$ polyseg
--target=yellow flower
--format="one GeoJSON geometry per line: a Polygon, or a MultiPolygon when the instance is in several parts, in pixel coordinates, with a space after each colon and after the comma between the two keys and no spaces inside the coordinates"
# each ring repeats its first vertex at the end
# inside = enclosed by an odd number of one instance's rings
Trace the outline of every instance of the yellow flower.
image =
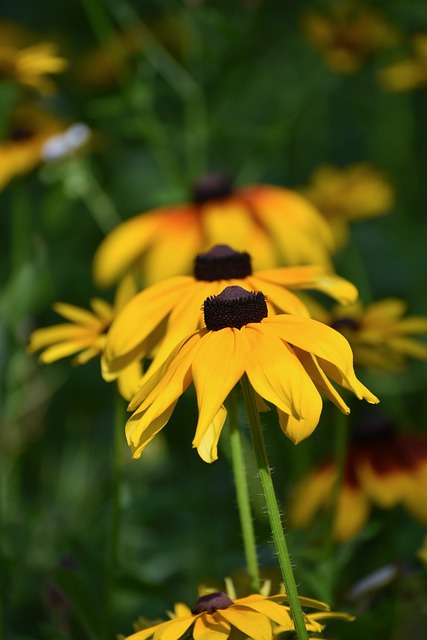
{"type": "Polygon", "coordinates": [[[260,292],[248,291],[238,286],[229,286],[221,294],[207,298],[204,303],[204,317],[206,328],[194,332],[175,348],[163,365],[143,383],[130,403],[129,409],[134,412],[126,426],[126,436],[135,458],[139,457],[145,447],[167,423],[179,398],[193,381],[196,390],[199,410],[199,417],[193,444],[206,462],[217,460],[217,444],[227,414],[223,403],[233,388],[245,373],[257,394],[277,407],[280,425],[284,432],[295,444],[309,436],[317,425],[322,408],[321,391],[345,413],[349,413],[349,409],[330,382],[328,377],[350,390],[359,398],[375,404],[378,400],[355,376],[352,364],[352,353],[347,341],[338,332],[309,318],[289,315],[277,315],[269,317],[264,295],[260,292]]]}
{"type": "Polygon", "coordinates": [[[203,301],[209,296],[219,294],[228,285],[237,285],[249,290],[257,291],[262,289],[266,296],[270,316],[279,311],[308,317],[309,313],[305,306],[290,289],[315,289],[331,296],[343,303],[348,303],[357,299],[357,290],[351,283],[335,275],[326,273],[322,268],[313,266],[279,268],[252,272],[251,258],[247,252],[237,252],[226,245],[216,245],[213,249],[196,257],[193,276],[177,276],[155,284],[136,295],[124,308],[114,321],[109,331],[103,357],[103,374],[106,380],[115,379],[122,368],[134,360],[146,357],[157,343],[156,356],[150,368],[155,368],[161,364],[179,342],[195,330],[204,326],[202,308],[203,301]]]}
{"type": "Polygon", "coordinates": [[[313,174],[311,182],[302,192],[316,207],[330,223],[335,237],[337,247],[342,247],[348,242],[348,221],[369,218],[387,213],[393,205],[394,195],[392,188],[381,173],[367,163],[359,163],[343,169],[330,165],[322,165],[313,174]]]}
{"type": "Polygon", "coordinates": [[[13,46],[5,44],[0,45],[0,78],[3,80],[12,80],[22,85],[33,89],[42,94],[47,94],[52,93],[55,89],[55,85],[48,76],[48,74],[58,73],[64,70],[67,65],[66,60],[58,55],[56,45],[48,42],[42,42],[23,48],[17,48],[13,46]]]}
{"type": "MultiPolygon", "coordinates": [[[[427,525],[427,502],[425,498],[427,489],[427,438],[422,434],[396,433],[394,426],[384,417],[373,416],[373,419],[368,417],[353,430],[351,443],[347,453],[343,483],[340,491],[334,525],[334,535],[337,541],[344,542],[351,539],[359,533],[368,520],[372,504],[384,509],[389,509],[401,504],[416,519],[427,525]]],[[[336,477],[336,470],[332,461],[327,461],[301,481],[295,491],[288,514],[291,524],[297,528],[308,527],[320,509],[330,506],[331,498],[336,477]]]]}
{"type": "MultiPolygon", "coordinates": [[[[84,364],[95,357],[100,356],[104,347],[107,333],[113,319],[135,292],[135,285],[131,277],[126,277],[121,283],[117,290],[114,306],[104,300],[96,298],[91,301],[91,310],[64,303],[56,303],[53,308],[59,314],[70,322],[36,330],[31,334],[28,348],[31,353],[42,350],[39,358],[40,362],[47,364],[76,353],[72,363],[79,365],[84,364]]],[[[121,371],[118,377],[118,385],[120,393],[127,399],[131,397],[137,388],[141,375],[141,369],[138,362],[134,362],[121,371]]]]}
{"type": "MultiPolygon", "coordinates": [[[[137,632],[129,636],[125,640],[148,640],[152,638],[159,640],[179,640],[183,639],[204,640],[225,640],[229,639],[241,640],[248,638],[254,640],[271,640],[280,633],[293,631],[294,627],[288,604],[288,599],[284,593],[272,596],[260,594],[254,594],[238,599],[228,588],[227,593],[204,590],[192,609],[182,603],[175,604],[174,612],[170,614],[170,620],[147,627],[144,619],[136,625],[137,632]]],[[[348,614],[330,612],[328,605],[312,599],[300,597],[301,605],[321,610],[320,613],[304,614],[306,629],[311,632],[320,633],[324,627],[318,620],[333,618],[351,621],[355,618],[348,614]]]]}
{"type": "Polygon", "coordinates": [[[255,269],[266,268],[283,264],[319,264],[331,270],[330,254],[334,248],[331,230],[323,218],[309,202],[296,192],[279,187],[263,185],[248,186],[233,190],[231,182],[222,175],[208,174],[195,185],[192,203],[157,208],[129,219],[113,230],[101,244],[95,256],[94,265],[94,280],[101,286],[107,286],[135,265],[143,266],[146,282],[153,283],[174,275],[190,273],[194,255],[207,250],[215,244],[230,244],[240,251],[248,250],[251,255],[256,256],[255,269]]]}
{"type": "Polygon", "coordinates": [[[393,92],[406,91],[419,88],[427,85],[427,34],[419,34],[413,37],[412,46],[413,44],[413,56],[409,58],[393,63],[379,71],[379,81],[383,88],[393,92]]]}
{"type": "Polygon", "coordinates": [[[58,142],[62,140],[63,155],[73,152],[85,144],[90,135],[88,128],[81,123],[69,124],[46,111],[33,105],[27,105],[13,111],[10,122],[8,135],[6,139],[0,141],[0,190],[4,188],[14,177],[28,173],[37,167],[41,162],[59,158],[58,142]],[[54,156],[53,150],[57,150],[54,156]]]}
{"type": "Polygon", "coordinates": [[[320,316],[311,308],[313,316],[328,324],[345,336],[353,349],[355,364],[375,369],[398,370],[404,366],[407,356],[423,360],[427,359],[427,345],[413,338],[413,336],[427,335],[427,317],[419,316],[410,316],[404,317],[407,307],[405,301],[395,298],[384,298],[365,307],[359,302],[344,307],[338,306],[329,313],[324,311],[320,316]]]}
{"type": "Polygon", "coordinates": [[[321,53],[327,65],[334,71],[341,74],[351,74],[358,71],[366,59],[378,50],[393,46],[399,42],[399,35],[396,29],[385,21],[382,15],[372,7],[361,5],[354,2],[346,2],[338,1],[330,4],[327,13],[312,9],[305,11],[302,17],[302,27],[308,39],[321,53]]]}

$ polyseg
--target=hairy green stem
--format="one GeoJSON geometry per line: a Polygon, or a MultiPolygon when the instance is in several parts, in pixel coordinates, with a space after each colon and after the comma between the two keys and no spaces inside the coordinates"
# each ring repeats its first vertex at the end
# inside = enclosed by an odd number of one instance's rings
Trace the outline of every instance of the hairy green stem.
{"type": "Polygon", "coordinates": [[[230,394],[227,402],[228,420],[232,465],[242,534],[248,575],[251,589],[258,593],[260,589],[260,583],[256,544],[255,537],[245,462],[244,458],[242,438],[238,422],[238,410],[236,393],[235,391],[230,394]]]}
{"type": "Polygon", "coordinates": [[[299,600],[296,584],[288,551],[282,522],[274,489],[260,420],[254,392],[248,379],[245,374],[241,380],[252,440],[258,466],[258,470],[266,505],[273,538],[285,587],[298,640],[308,640],[308,635],[305,624],[304,617],[299,600]]]}

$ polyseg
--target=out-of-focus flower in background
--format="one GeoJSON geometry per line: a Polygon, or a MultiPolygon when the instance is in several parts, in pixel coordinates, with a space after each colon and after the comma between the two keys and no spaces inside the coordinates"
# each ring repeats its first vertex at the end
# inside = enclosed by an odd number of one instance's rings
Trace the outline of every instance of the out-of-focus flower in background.
{"type": "Polygon", "coordinates": [[[5,138],[0,141],[0,191],[14,178],[28,173],[44,162],[58,160],[79,151],[85,147],[91,137],[91,130],[84,123],[70,123],[35,104],[29,104],[15,108],[11,114],[5,138]]]}
{"type": "Polygon", "coordinates": [[[49,94],[55,92],[55,85],[49,76],[63,71],[67,66],[67,61],[59,55],[57,44],[51,42],[35,41],[36,36],[22,26],[6,21],[0,21],[0,81],[12,81],[43,94],[49,94]]]}
{"type": "MultiPolygon", "coordinates": [[[[373,414],[354,426],[350,445],[347,453],[342,487],[340,487],[333,527],[334,535],[337,541],[345,542],[357,535],[368,521],[372,504],[386,510],[401,505],[416,519],[427,525],[427,502],[425,498],[427,490],[427,437],[420,433],[398,433],[394,425],[387,418],[373,414]]],[[[297,528],[304,528],[310,525],[317,513],[322,509],[332,509],[332,498],[337,477],[337,472],[333,460],[328,460],[300,481],[295,490],[289,513],[290,523],[297,528]]]]}
{"type": "Polygon", "coordinates": [[[394,200],[394,190],[383,174],[369,163],[360,163],[343,168],[330,165],[322,165],[314,172],[309,184],[301,191],[325,217],[331,225],[338,249],[346,245],[349,238],[349,222],[374,217],[388,213],[393,206],[394,200]]]}
{"type": "Polygon", "coordinates": [[[335,247],[332,234],[328,224],[309,201],[294,191],[276,186],[260,185],[233,188],[231,181],[221,174],[208,174],[195,185],[192,203],[172,205],[155,209],[129,219],[114,229],[100,245],[94,259],[94,278],[98,285],[106,287],[137,264],[142,268],[146,280],[149,284],[171,276],[190,273],[193,265],[194,255],[207,250],[217,244],[230,244],[239,251],[248,251],[254,258],[254,268],[258,269],[276,266],[302,264],[316,264],[332,270],[330,256],[335,247]]]}
{"type": "Polygon", "coordinates": [[[267,297],[267,305],[270,316],[280,312],[309,317],[309,312],[296,294],[292,290],[310,289],[320,291],[345,304],[356,300],[358,293],[356,288],[348,281],[333,274],[329,274],[320,267],[310,266],[277,268],[253,273],[249,254],[236,252],[227,245],[217,245],[209,251],[196,257],[193,276],[177,276],[157,283],[139,293],[126,305],[113,322],[108,334],[102,364],[103,374],[106,380],[115,379],[121,370],[133,361],[150,355],[150,351],[155,346],[155,356],[147,375],[164,361],[177,344],[192,332],[204,326],[202,304],[207,297],[220,294],[226,286],[239,286],[250,291],[262,291],[267,297]]]}
{"type": "Polygon", "coordinates": [[[406,58],[386,66],[379,71],[378,77],[380,85],[386,90],[395,92],[412,90],[427,86],[427,34],[420,33],[412,37],[412,56],[406,58]]]}
{"type": "Polygon", "coordinates": [[[318,304],[303,298],[313,317],[331,326],[345,336],[353,349],[355,364],[374,369],[382,370],[397,371],[404,367],[407,357],[423,360],[427,360],[427,344],[413,338],[427,336],[427,316],[405,316],[407,309],[407,303],[403,300],[396,298],[384,298],[365,306],[359,301],[346,306],[337,305],[329,312],[318,304]]]}
{"type": "Polygon", "coordinates": [[[301,17],[302,28],[307,38],[322,55],[327,66],[335,72],[342,74],[351,74],[357,72],[367,59],[372,56],[375,52],[395,46],[400,40],[400,33],[393,25],[389,24],[382,14],[374,7],[353,2],[338,1],[330,4],[327,11],[322,11],[315,9],[306,10],[301,17]]]}
{"type": "MultiPolygon", "coordinates": [[[[40,350],[39,361],[48,364],[60,359],[77,353],[73,360],[74,364],[81,365],[96,357],[100,356],[105,344],[106,334],[114,318],[136,292],[135,284],[132,278],[129,276],[124,278],[117,289],[115,300],[113,305],[103,299],[95,298],[91,301],[91,310],[86,309],[65,303],[56,303],[53,307],[55,311],[70,322],[37,329],[32,332],[28,349],[32,353],[40,350]]],[[[142,373],[139,361],[132,361],[130,365],[122,369],[118,377],[118,387],[121,395],[128,400],[136,391],[142,373]]]]}

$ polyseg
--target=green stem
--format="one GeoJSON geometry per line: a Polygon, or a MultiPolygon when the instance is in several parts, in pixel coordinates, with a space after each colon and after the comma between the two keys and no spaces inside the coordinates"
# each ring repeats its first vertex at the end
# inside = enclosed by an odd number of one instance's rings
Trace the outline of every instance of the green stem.
{"type": "Polygon", "coordinates": [[[282,522],[273,485],[263,434],[254,392],[248,379],[245,374],[241,380],[244,395],[252,441],[258,466],[259,475],[265,500],[274,542],[285,587],[298,640],[308,640],[308,635],[305,624],[304,617],[299,600],[296,584],[288,551],[282,522]]]}
{"type": "Polygon", "coordinates": [[[112,605],[115,588],[117,570],[119,545],[120,541],[122,484],[123,471],[124,417],[124,401],[116,390],[115,412],[114,421],[114,438],[113,461],[112,486],[111,513],[109,536],[109,542],[106,573],[105,608],[106,614],[105,618],[107,625],[111,619],[112,605]]]}
{"type": "Polygon", "coordinates": [[[230,442],[232,465],[241,527],[250,586],[252,590],[258,593],[260,589],[260,583],[256,544],[249,494],[246,469],[245,465],[241,435],[238,422],[238,411],[236,394],[233,391],[229,396],[227,405],[228,415],[228,423],[230,435],[230,442]]]}

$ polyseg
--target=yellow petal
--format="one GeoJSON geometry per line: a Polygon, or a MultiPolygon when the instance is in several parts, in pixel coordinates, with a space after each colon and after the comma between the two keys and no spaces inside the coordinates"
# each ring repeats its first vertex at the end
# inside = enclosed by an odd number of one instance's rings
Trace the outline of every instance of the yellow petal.
{"type": "Polygon", "coordinates": [[[338,502],[338,506],[334,522],[333,530],[335,539],[339,542],[345,542],[355,537],[367,522],[370,511],[370,504],[367,497],[360,488],[344,485],[341,489],[338,502]]]}
{"type": "Polygon", "coordinates": [[[194,622],[197,617],[192,615],[184,618],[174,618],[158,628],[153,636],[153,640],[179,640],[191,626],[194,622]]]}
{"type": "Polygon", "coordinates": [[[86,343],[90,338],[93,342],[98,335],[94,335],[87,329],[83,327],[67,323],[56,325],[35,330],[30,337],[30,342],[27,349],[32,353],[52,344],[66,341],[67,342],[76,341],[80,343],[86,343]]]}
{"type": "Polygon", "coordinates": [[[198,447],[207,429],[214,419],[227,396],[244,373],[245,364],[239,338],[239,331],[231,328],[226,328],[221,330],[208,332],[201,341],[194,355],[191,367],[194,385],[196,389],[199,412],[199,416],[196,431],[193,442],[193,447],[198,447]]]}
{"type": "Polygon", "coordinates": [[[131,352],[143,343],[146,338],[160,324],[164,317],[168,315],[181,296],[186,292],[193,282],[193,278],[183,276],[165,280],[142,291],[128,302],[113,322],[108,332],[105,350],[105,356],[108,361],[113,361],[131,352]]]}
{"type": "Polygon", "coordinates": [[[310,524],[319,510],[327,505],[330,499],[333,486],[335,481],[336,475],[333,469],[332,465],[328,464],[305,477],[297,486],[292,497],[288,514],[290,522],[295,528],[305,528],[310,524]]]}
{"type": "Polygon", "coordinates": [[[134,395],[138,389],[142,374],[142,368],[140,362],[136,361],[124,368],[120,373],[118,377],[118,388],[120,393],[123,398],[129,401],[134,395]]]}
{"type": "Polygon", "coordinates": [[[301,390],[304,384],[304,377],[309,378],[298,360],[287,345],[272,335],[265,332],[263,324],[250,324],[241,328],[241,340],[244,350],[247,375],[252,386],[261,397],[270,402],[286,413],[292,413],[296,418],[301,417],[302,407],[301,390]]]}
{"type": "Polygon", "coordinates": [[[222,405],[211,423],[202,438],[197,448],[197,450],[200,456],[205,462],[210,463],[218,459],[217,451],[217,447],[220,435],[227,416],[227,412],[224,406],[222,405]]]}
{"type": "Polygon", "coordinates": [[[278,310],[282,312],[309,317],[310,315],[308,310],[302,301],[297,296],[287,289],[275,284],[262,279],[257,276],[250,276],[246,279],[251,284],[253,291],[261,291],[266,297],[269,303],[273,305],[273,309],[278,310]]]}
{"type": "Polygon", "coordinates": [[[215,620],[215,615],[203,614],[196,620],[193,631],[193,640],[226,640],[230,634],[230,625],[224,620],[215,620]]]}
{"type": "Polygon", "coordinates": [[[304,417],[297,419],[293,416],[278,410],[279,422],[281,428],[284,434],[295,444],[297,444],[311,435],[318,424],[322,408],[322,401],[320,396],[313,386],[312,397],[305,406],[304,417]]]}
{"type": "Polygon", "coordinates": [[[267,599],[261,599],[255,600],[255,599],[244,604],[246,606],[264,615],[271,620],[289,630],[294,630],[294,625],[291,617],[289,608],[283,605],[270,601],[267,599]]]}
{"type": "Polygon", "coordinates": [[[229,198],[218,203],[213,201],[207,203],[203,205],[202,210],[204,230],[206,234],[209,247],[225,243],[229,244],[237,251],[248,251],[248,242],[254,223],[247,206],[233,198],[229,198]]]}
{"type": "Polygon", "coordinates": [[[102,324],[108,326],[112,320],[114,315],[112,307],[110,303],[102,299],[98,298],[93,298],[90,303],[93,310],[98,319],[98,324],[102,324]]]}
{"type": "Polygon", "coordinates": [[[93,340],[86,339],[81,341],[75,340],[68,342],[59,343],[45,349],[39,356],[39,360],[45,364],[49,364],[57,360],[73,354],[89,346],[93,343],[93,340]]]}
{"type": "Polygon", "coordinates": [[[369,462],[360,461],[357,467],[357,478],[365,493],[373,502],[383,508],[390,508],[402,502],[405,496],[408,492],[409,484],[409,474],[403,466],[399,467],[391,468],[380,473],[376,472],[369,462]]]}
{"type": "Polygon", "coordinates": [[[295,353],[299,360],[302,364],[318,390],[322,393],[338,407],[344,414],[349,414],[350,410],[344,401],[330,382],[318,363],[316,357],[294,346],[295,353]]]}
{"type": "Polygon", "coordinates": [[[244,607],[240,607],[237,605],[233,605],[226,609],[218,610],[217,614],[250,638],[254,640],[272,640],[272,625],[266,616],[252,611],[244,607]]]}
{"type": "Polygon", "coordinates": [[[100,328],[100,321],[93,313],[85,309],[65,303],[58,303],[53,304],[53,309],[60,315],[74,323],[96,330],[100,328]]]}
{"type": "Polygon", "coordinates": [[[128,444],[131,449],[133,458],[139,458],[146,447],[164,427],[170,419],[177,402],[177,399],[168,405],[163,411],[159,410],[156,412],[135,412],[128,421],[125,426],[125,433],[128,444]]]}

